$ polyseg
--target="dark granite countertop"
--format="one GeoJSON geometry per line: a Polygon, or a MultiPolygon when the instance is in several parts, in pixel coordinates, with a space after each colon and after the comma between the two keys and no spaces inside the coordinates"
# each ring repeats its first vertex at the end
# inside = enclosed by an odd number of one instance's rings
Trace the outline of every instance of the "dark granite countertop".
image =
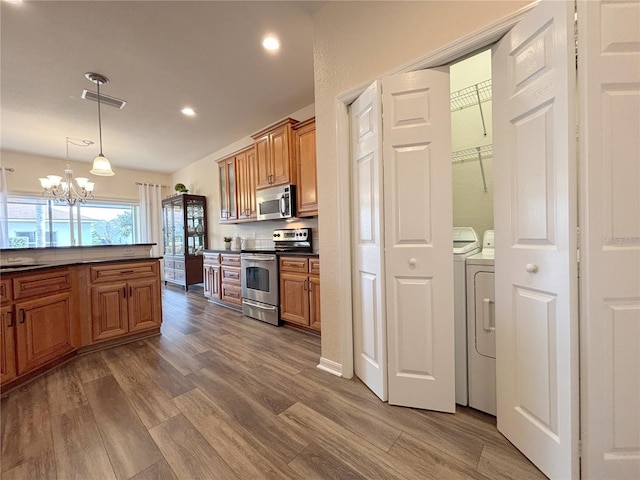
{"type": "Polygon", "coordinates": [[[26,272],[79,265],[106,263],[127,263],[154,260],[159,260],[163,257],[128,257],[130,258],[125,258],[90,260],[72,260],[55,262],[39,263],[16,265],[6,265],[0,266],[0,275],[12,273],[26,272]]]}
{"type": "Polygon", "coordinates": [[[102,248],[128,248],[140,246],[148,246],[150,247],[156,245],[156,243],[138,243],[136,244],[116,244],[94,245],[69,246],[53,247],[44,247],[12,248],[1,248],[0,252],[18,252],[33,251],[40,252],[50,250],[55,251],[69,249],[79,249],[102,248]]]}

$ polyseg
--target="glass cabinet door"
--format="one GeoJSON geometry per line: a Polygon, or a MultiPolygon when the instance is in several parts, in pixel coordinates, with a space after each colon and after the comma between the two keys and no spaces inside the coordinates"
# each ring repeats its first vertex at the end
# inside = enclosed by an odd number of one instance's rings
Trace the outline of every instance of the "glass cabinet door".
{"type": "Polygon", "coordinates": [[[163,208],[163,237],[164,255],[174,255],[173,240],[174,232],[173,213],[172,209],[168,208],[163,208]]]}
{"type": "Polygon", "coordinates": [[[226,188],[227,180],[225,164],[221,163],[219,167],[219,181],[220,185],[221,217],[219,217],[223,220],[227,218],[228,211],[227,198],[227,190],[226,188]]]}
{"type": "Polygon", "coordinates": [[[188,247],[187,253],[190,255],[196,254],[205,247],[205,237],[206,233],[205,222],[205,210],[203,201],[198,199],[189,199],[187,202],[186,211],[188,247]]]}
{"type": "Polygon", "coordinates": [[[182,203],[182,199],[178,199],[172,203],[173,216],[174,228],[174,247],[175,255],[184,255],[184,212],[182,203]]]}
{"type": "Polygon", "coordinates": [[[236,191],[235,166],[235,162],[228,162],[228,183],[229,181],[228,189],[229,193],[228,197],[229,201],[229,217],[234,219],[237,218],[236,207],[236,191]]]}

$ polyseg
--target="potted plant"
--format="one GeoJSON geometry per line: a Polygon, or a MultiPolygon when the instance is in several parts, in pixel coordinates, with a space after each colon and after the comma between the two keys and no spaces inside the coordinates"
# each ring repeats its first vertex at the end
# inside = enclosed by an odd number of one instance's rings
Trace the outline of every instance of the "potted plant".
{"type": "Polygon", "coordinates": [[[230,250],[231,249],[231,245],[232,237],[226,236],[224,238],[225,248],[226,250],[230,250]]]}
{"type": "Polygon", "coordinates": [[[183,183],[177,183],[174,188],[177,193],[188,193],[189,190],[186,187],[183,183]]]}

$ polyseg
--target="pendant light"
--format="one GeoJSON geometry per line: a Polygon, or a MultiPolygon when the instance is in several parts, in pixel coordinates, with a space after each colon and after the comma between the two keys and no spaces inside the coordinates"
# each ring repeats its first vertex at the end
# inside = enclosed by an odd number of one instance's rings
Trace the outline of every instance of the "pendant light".
{"type": "Polygon", "coordinates": [[[93,162],[93,167],[90,171],[91,174],[99,176],[111,176],[115,175],[111,167],[109,160],[103,155],[102,148],[101,116],[100,99],[100,85],[105,85],[109,83],[109,79],[101,74],[90,72],[85,73],[86,78],[97,85],[97,98],[98,108],[99,130],[99,136],[100,152],[93,162]]]}

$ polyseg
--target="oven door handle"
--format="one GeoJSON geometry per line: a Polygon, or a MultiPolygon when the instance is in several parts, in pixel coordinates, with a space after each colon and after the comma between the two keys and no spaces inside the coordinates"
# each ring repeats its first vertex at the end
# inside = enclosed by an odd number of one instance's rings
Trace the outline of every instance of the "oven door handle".
{"type": "Polygon", "coordinates": [[[243,257],[240,259],[247,261],[275,261],[277,258],[273,255],[254,255],[250,256],[243,257]]]}
{"type": "Polygon", "coordinates": [[[249,300],[244,299],[243,298],[242,303],[259,309],[266,310],[276,310],[277,307],[271,306],[263,306],[265,305],[255,303],[249,300]]]}

